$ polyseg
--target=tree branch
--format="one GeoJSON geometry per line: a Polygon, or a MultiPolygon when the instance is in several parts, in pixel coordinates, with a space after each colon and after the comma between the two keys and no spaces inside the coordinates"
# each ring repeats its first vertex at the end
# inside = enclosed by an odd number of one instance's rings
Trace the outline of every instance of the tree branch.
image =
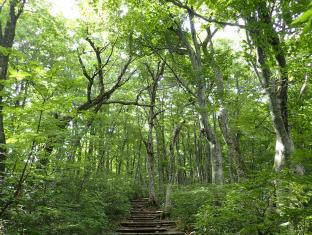
{"type": "MultiPolygon", "coordinates": [[[[78,56],[79,62],[81,66],[83,73],[83,74],[88,80],[87,92],[87,96],[88,102],[91,102],[91,94],[94,78],[94,76],[91,77],[88,73],[84,64],[79,53],[80,52],[78,52],[78,56]]],[[[78,50],[77,48],[77,52],[78,50]]]]}
{"type": "Polygon", "coordinates": [[[175,0],[164,0],[171,3],[178,7],[186,10],[192,12],[193,15],[205,21],[210,23],[214,23],[225,26],[234,26],[242,28],[247,28],[245,27],[247,26],[236,23],[227,22],[219,21],[214,19],[208,18],[200,14],[195,11],[190,7],[184,4],[179,1],[175,0]]]}
{"type": "Polygon", "coordinates": [[[113,100],[105,102],[105,104],[115,104],[128,105],[132,105],[146,107],[152,107],[152,105],[148,104],[144,104],[140,103],[137,101],[128,101],[116,100],[113,100]]]}
{"type": "Polygon", "coordinates": [[[25,3],[26,5],[26,0],[22,0],[21,5],[18,10],[17,14],[16,15],[16,19],[18,19],[22,13],[24,9],[25,3]]]}
{"type": "Polygon", "coordinates": [[[101,49],[98,47],[96,47],[95,43],[88,37],[87,36],[86,40],[90,45],[95,53],[97,61],[97,71],[94,75],[94,76],[98,75],[99,79],[100,93],[103,93],[104,91],[104,81],[103,70],[102,70],[105,66],[102,65],[101,52],[106,50],[109,44],[108,44],[101,49]]]}
{"type": "Polygon", "coordinates": [[[90,101],[88,101],[77,108],[78,111],[82,111],[87,110],[93,107],[95,107],[96,110],[99,110],[104,103],[108,102],[108,101],[111,96],[115,91],[117,89],[126,83],[133,75],[136,71],[137,70],[132,71],[128,77],[127,79],[123,80],[123,78],[129,66],[132,61],[132,58],[131,55],[127,62],[124,66],[117,79],[116,80],[114,85],[108,91],[101,93],[96,97],[90,101]]]}

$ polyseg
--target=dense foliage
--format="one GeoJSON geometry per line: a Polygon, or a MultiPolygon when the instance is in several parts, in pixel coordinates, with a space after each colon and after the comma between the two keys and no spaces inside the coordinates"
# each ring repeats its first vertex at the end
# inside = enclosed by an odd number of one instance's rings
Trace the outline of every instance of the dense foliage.
{"type": "Polygon", "coordinates": [[[302,234],[311,230],[311,186],[308,182],[312,179],[308,177],[295,178],[287,174],[277,177],[268,172],[262,171],[246,182],[237,184],[230,184],[220,187],[195,186],[189,187],[183,187],[177,190],[173,196],[174,203],[173,216],[180,218],[180,226],[186,230],[191,231],[195,229],[201,234],[263,234],[273,233],[274,234],[302,234]],[[279,191],[274,180],[278,179],[280,184],[284,187],[284,191],[279,191]],[[273,204],[278,194],[279,207],[273,204]]]}
{"type": "Polygon", "coordinates": [[[312,232],[312,141],[311,42],[312,6],[309,0],[279,0],[275,1],[255,0],[203,0],[199,1],[169,0],[89,0],[67,1],[37,0],[0,0],[0,234],[104,234],[115,229],[119,222],[127,216],[131,199],[148,195],[150,203],[163,207],[165,214],[177,220],[180,228],[188,232],[195,231],[199,234],[308,234],[312,232]],[[65,13],[73,11],[77,16],[62,16],[62,6],[65,13]]]}

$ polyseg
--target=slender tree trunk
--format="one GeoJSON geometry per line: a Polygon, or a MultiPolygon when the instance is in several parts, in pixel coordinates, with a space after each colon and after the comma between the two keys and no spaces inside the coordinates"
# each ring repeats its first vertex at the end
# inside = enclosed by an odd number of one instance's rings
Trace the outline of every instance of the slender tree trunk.
{"type": "Polygon", "coordinates": [[[187,161],[188,160],[186,160],[189,154],[189,152],[187,150],[185,142],[186,140],[186,138],[183,134],[181,140],[182,143],[183,151],[182,155],[181,153],[182,167],[181,171],[182,175],[182,183],[185,184],[187,179],[186,167],[187,161]]]}
{"type": "Polygon", "coordinates": [[[165,206],[165,212],[166,214],[170,214],[171,206],[171,198],[172,184],[174,183],[175,173],[174,168],[175,170],[175,165],[176,153],[177,151],[178,153],[177,145],[180,132],[181,132],[182,126],[184,124],[184,120],[183,122],[176,126],[173,131],[172,136],[172,137],[169,148],[170,150],[170,157],[169,176],[169,181],[167,185],[166,191],[165,206]]]}
{"type": "Polygon", "coordinates": [[[246,169],[245,164],[240,155],[240,152],[238,143],[236,137],[232,132],[229,126],[228,117],[227,113],[225,109],[221,109],[219,114],[218,116],[218,120],[221,131],[226,143],[228,148],[228,152],[229,160],[233,165],[238,182],[239,181],[246,176],[245,175],[246,169]]]}
{"type": "Polygon", "coordinates": [[[154,119],[153,121],[154,112],[153,107],[151,107],[149,113],[149,128],[147,141],[146,145],[147,153],[147,160],[149,179],[149,200],[150,204],[156,204],[156,199],[155,184],[155,180],[154,161],[154,154],[153,137],[154,119]]]}
{"type": "Polygon", "coordinates": [[[148,134],[147,141],[145,141],[146,148],[147,152],[147,158],[149,181],[149,203],[152,205],[156,205],[157,201],[155,189],[155,174],[154,165],[155,161],[154,156],[154,142],[153,133],[157,114],[155,110],[157,91],[160,80],[164,72],[165,67],[165,63],[158,62],[157,67],[155,72],[149,65],[145,63],[147,71],[152,79],[152,83],[150,84],[148,89],[150,100],[150,104],[148,116],[148,134]]]}
{"type": "MultiPolygon", "coordinates": [[[[202,184],[204,180],[204,172],[205,170],[203,164],[204,158],[208,158],[210,156],[206,155],[203,154],[205,154],[203,148],[203,142],[206,141],[206,138],[205,138],[203,133],[201,132],[200,131],[199,137],[197,141],[198,151],[198,160],[199,176],[199,180],[202,184]]],[[[210,160],[211,162],[211,157],[210,160]]]]}
{"type": "Polygon", "coordinates": [[[161,188],[164,184],[164,164],[163,164],[165,156],[164,157],[162,149],[164,148],[162,136],[162,128],[160,125],[160,123],[158,123],[156,127],[156,142],[157,144],[156,149],[157,147],[158,165],[159,185],[161,188]]]}
{"type": "Polygon", "coordinates": [[[194,131],[193,129],[194,137],[194,147],[195,161],[195,165],[197,180],[201,179],[200,178],[200,158],[198,142],[197,133],[197,127],[194,121],[194,131]]]}
{"type": "Polygon", "coordinates": [[[187,137],[187,148],[189,152],[189,166],[190,170],[189,173],[190,178],[190,182],[193,183],[194,177],[193,160],[193,155],[194,153],[192,145],[191,147],[191,142],[190,131],[188,128],[187,137]]]}

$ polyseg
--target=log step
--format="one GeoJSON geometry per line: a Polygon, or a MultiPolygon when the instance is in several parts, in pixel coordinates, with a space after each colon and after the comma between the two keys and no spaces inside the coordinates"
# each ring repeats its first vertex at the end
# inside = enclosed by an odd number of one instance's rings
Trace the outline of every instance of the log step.
{"type": "Polygon", "coordinates": [[[130,213],[134,213],[134,214],[138,213],[143,214],[161,214],[164,212],[162,211],[157,211],[143,210],[131,210],[130,213]]]}
{"type": "Polygon", "coordinates": [[[131,215],[130,218],[130,219],[135,220],[136,219],[140,220],[141,219],[146,220],[144,219],[149,219],[153,220],[154,219],[159,218],[159,215],[147,215],[143,216],[145,215],[141,216],[135,216],[131,215]]]}
{"type": "Polygon", "coordinates": [[[127,227],[147,227],[151,226],[149,227],[158,226],[172,226],[177,224],[173,221],[161,221],[157,222],[151,221],[153,222],[132,222],[126,221],[128,222],[122,222],[121,225],[127,227]]]}
{"type": "Polygon", "coordinates": [[[131,201],[131,205],[132,209],[130,211],[130,216],[127,221],[122,222],[120,228],[115,231],[117,232],[110,234],[113,235],[151,235],[155,234],[160,235],[184,235],[183,232],[176,231],[176,223],[173,221],[161,220],[162,211],[158,209],[149,207],[148,198],[144,198],[142,199],[136,199],[131,201]]]}
{"type": "Polygon", "coordinates": [[[143,232],[150,233],[159,232],[163,232],[167,230],[167,228],[159,228],[151,227],[153,228],[147,227],[149,228],[122,228],[115,230],[118,232],[136,233],[143,232]]]}
{"type": "Polygon", "coordinates": [[[148,198],[140,198],[136,199],[132,199],[131,201],[148,201],[150,199],[148,198]]]}
{"type": "MultiPolygon", "coordinates": [[[[117,232],[119,233],[106,234],[109,235],[150,235],[154,233],[143,233],[145,232],[139,233],[123,233],[123,232],[121,233],[117,232]]],[[[160,233],[156,233],[154,234],[161,235],[185,235],[185,233],[181,232],[158,232],[160,233]]]]}

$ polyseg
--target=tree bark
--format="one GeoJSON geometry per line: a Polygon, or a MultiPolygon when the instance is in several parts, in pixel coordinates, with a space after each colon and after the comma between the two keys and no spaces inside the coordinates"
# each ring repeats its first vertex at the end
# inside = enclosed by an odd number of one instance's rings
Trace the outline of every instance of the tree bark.
{"type": "Polygon", "coordinates": [[[156,198],[155,185],[155,180],[154,161],[154,153],[153,136],[154,122],[153,118],[154,114],[154,107],[151,107],[149,112],[148,125],[149,126],[148,135],[146,146],[147,152],[147,160],[149,179],[149,202],[151,205],[155,205],[157,200],[156,198]]]}
{"type": "Polygon", "coordinates": [[[224,81],[222,72],[217,63],[215,57],[215,53],[212,38],[213,37],[209,27],[207,29],[207,37],[203,43],[202,46],[204,54],[207,59],[212,70],[214,74],[215,81],[217,94],[217,102],[219,106],[219,110],[218,121],[220,129],[228,149],[228,156],[230,165],[230,169],[234,169],[236,177],[238,181],[245,177],[246,168],[240,153],[239,146],[236,140],[235,135],[233,132],[229,122],[227,109],[225,106],[225,94],[224,81]],[[208,49],[208,42],[209,44],[209,52],[208,49]]]}
{"type": "Polygon", "coordinates": [[[179,135],[181,131],[184,120],[183,122],[176,126],[173,131],[172,133],[172,137],[169,148],[170,150],[170,155],[169,174],[169,181],[166,188],[165,207],[165,212],[166,214],[170,214],[171,206],[171,198],[172,184],[174,184],[176,172],[175,169],[175,164],[176,154],[174,154],[178,151],[177,146],[179,135]],[[176,149],[177,151],[174,150],[176,149]]]}
{"type": "Polygon", "coordinates": [[[199,108],[200,129],[209,142],[211,151],[211,161],[212,183],[215,184],[223,184],[223,179],[224,181],[223,175],[222,154],[221,147],[219,142],[213,129],[210,125],[208,120],[208,116],[207,107],[204,91],[200,91],[199,93],[198,100],[199,108]]]}
{"type": "MultiPolygon", "coordinates": [[[[270,28],[269,33],[274,29],[266,6],[264,2],[257,10],[258,19],[254,16],[248,17],[247,21],[249,25],[249,32],[252,40],[256,47],[258,60],[261,72],[260,79],[262,85],[269,99],[269,104],[270,112],[276,136],[276,140],[274,161],[274,165],[273,167],[275,171],[280,171],[286,167],[289,167],[290,163],[290,156],[293,151],[293,143],[289,133],[288,126],[287,93],[287,87],[288,79],[286,75],[286,60],[283,54],[275,52],[275,57],[280,67],[280,72],[279,83],[273,78],[273,74],[269,65],[269,54],[270,48],[279,47],[281,51],[280,45],[272,45],[272,40],[271,36],[267,35],[267,29],[270,28]],[[280,93],[278,90],[279,87],[280,93]],[[263,43],[268,42],[270,43],[263,43]]],[[[278,44],[278,41],[274,42],[278,44]]]]}
{"type": "Polygon", "coordinates": [[[145,64],[147,71],[151,77],[152,81],[148,89],[150,101],[148,116],[148,135],[147,140],[145,143],[147,154],[147,166],[149,178],[149,201],[150,205],[157,205],[157,199],[155,189],[155,174],[154,165],[155,161],[154,156],[154,142],[153,133],[157,114],[155,110],[156,99],[158,86],[164,72],[165,63],[158,62],[157,67],[155,72],[149,65],[150,64],[145,64]]]}
{"type": "Polygon", "coordinates": [[[189,19],[191,31],[192,38],[192,42],[194,46],[194,50],[193,48],[185,35],[180,25],[179,24],[178,34],[182,42],[187,49],[189,57],[191,61],[195,80],[196,88],[196,97],[198,108],[200,127],[201,131],[207,139],[210,145],[211,153],[212,183],[217,184],[223,184],[223,176],[222,153],[220,143],[213,129],[209,123],[209,117],[207,101],[206,90],[206,83],[205,79],[203,75],[203,68],[201,54],[200,46],[197,37],[197,35],[193,20],[195,15],[189,10],[189,19]]]}
{"type": "MultiPolygon", "coordinates": [[[[4,32],[2,28],[2,24],[0,24],[0,46],[7,50],[5,53],[0,53],[0,93],[3,94],[4,88],[3,81],[7,79],[7,75],[9,64],[9,51],[12,47],[14,41],[15,35],[16,25],[19,18],[22,13],[25,4],[25,0],[12,0],[8,2],[9,8],[9,17],[5,25],[4,32]]],[[[4,118],[3,107],[4,105],[3,100],[4,96],[0,95],[0,177],[2,178],[5,174],[6,146],[6,141],[4,123],[4,118]]],[[[2,17],[2,6],[0,9],[0,17],[2,17]]]]}

